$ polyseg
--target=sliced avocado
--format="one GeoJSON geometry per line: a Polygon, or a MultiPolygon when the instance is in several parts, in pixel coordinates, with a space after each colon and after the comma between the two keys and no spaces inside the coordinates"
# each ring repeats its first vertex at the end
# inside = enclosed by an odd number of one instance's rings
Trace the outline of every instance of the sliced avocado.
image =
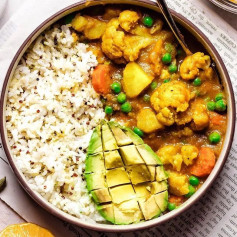
{"type": "Polygon", "coordinates": [[[138,165],[134,166],[130,166],[126,167],[127,171],[132,182],[132,184],[137,184],[146,182],[151,181],[151,176],[149,171],[146,165],[138,165]]]}
{"type": "Polygon", "coordinates": [[[136,194],[137,198],[144,198],[148,199],[151,195],[151,189],[149,181],[148,183],[144,183],[135,185],[133,186],[136,194]]]}
{"type": "Polygon", "coordinates": [[[167,190],[168,188],[167,181],[163,181],[161,182],[154,182],[150,183],[151,189],[151,194],[156,194],[167,190]]]}
{"type": "Polygon", "coordinates": [[[123,202],[126,201],[131,200],[137,197],[136,196],[136,195],[133,188],[131,184],[126,184],[128,185],[117,186],[119,187],[110,188],[110,193],[112,197],[112,200],[113,202],[118,204],[123,202]]]}
{"type": "Polygon", "coordinates": [[[110,122],[108,123],[117,142],[118,146],[123,146],[127,145],[132,144],[132,141],[130,137],[126,135],[123,131],[118,125],[118,124],[114,122],[110,122]]]}
{"type": "Polygon", "coordinates": [[[107,204],[105,205],[98,205],[97,208],[98,211],[101,215],[103,217],[107,220],[111,222],[111,223],[115,223],[114,212],[114,205],[112,204],[107,204]]]}
{"type": "Polygon", "coordinates": [[[87,154],[92,154],[100,152],[102,152],[103,149],[102,148],[101,131],[101,127],[100,125],[96,127],[93,132],[91,137],[87,151],[87,154]]]}
{"type": "Polygon", "coordinates": [[[125,164],[126,165],[145,164],[144,163],[144,162],[137,150],[135,146],[134,145],[130,145],[126,146],[120,147],[120,152],[122,157],[125,164]]]}
{"type": "Polygon", "coordinates": [[[155,217],[158,217],[161,213],[161,211],[155,200],[155,198],[156,197],[152,196],[151,197],[146,200],[147,199],[139,199],[139,204],[141,208],[143,214],[145,218],[145,220],[149,220],[155,217]]]}
{"type": "Polygon", "coordinates": [[[133,200],[126,201],[120,204],[116,205],[115,203],[114,208],[115,224],[123,225],[127,224],[136,223],[143,219],[143,216],[138,204],[136,200],[133,199],[133,200]]]}
{"type": "Polygon", "coordinates": [[[122,167],[124,166],[122,159],[118,151],[119,150],[115,150],[113,151],[109,151],[104,153],[105,161],[105,165],[106,169],[110,169],[122,167]]]}
{"type": "Polygon", "coordinates": [[[106,170],[105,169],[105,163],[104,158],[102,153],[101,152],[96,154],[87,155],[85,163],[85,173],[92,173],[100,171],[99,172],[106,170]]]}
{"type": "Polygon", "coordinates": [[[146,144],[141,144],[143,145],[138,145],[137,148],[140,154],[147,165],[162,165],[162,163],[157,155],[151,148],[151,147],[146,144]]]}
{"type": "Polygon", "coordinates": [[[106,188],[107,186],[105,180],[105,176],[103,172],[97,173],[85,174],[85,178],[87,183],[87,187],[88,191],[90,191],[98,189],[106,188]]]}
{"type": "Polygon", "coordinates": [[[159,181],[167,180],[168,179],[168,175],[165,171],[163,165],[161,166],[157,166],[156,169],[156,181],[161,182],[159,181]]]}
{"type": "Polygon", "coordinates": [[[125,127],[123,129],[126,135],[132,140],[134,145],[139,145],[144,144],[143,140],[129,128],[125,127]]]}
{"type": "Polygon", "coordinates": [[[104,189],[100,189],[92,191],[91,190],[91,194],[93,198],[96,203],[104,203],[111,202],[112,200],[109,192],[107,188],[102,188],[104,189]]]}
{"type": "Polygon", "coordinates": [[[156,167],[154,166],[147,166],[151,176],[151,181],[155,181],[156,179],[156,167]]]}
{"type": "Polygon", "coordinates": [[[109,188],[110,187],[116,186],[118,185],[130,183],[130,180],[127,173],[123,167],[119,168],[113,169],[112,170],[108,170],[106,173],[106,180],[109,188]]]}
{"type": "Polygon", "coordinates": [[[167,208],[168,204],[168,191],[164,191],[164,192],[159,193],[155,195],[154,194],[155,200],[157,204],[163,213],[167,208]]]}
{"type": "Polygon", "coordinates": [[[109,124],[104,123],[102,126],[102,135],[103,147],[104,151],[109,151],[118,149],[118,147],[115,139],[112,132],[111,131],[108,125],[109,124]]]}

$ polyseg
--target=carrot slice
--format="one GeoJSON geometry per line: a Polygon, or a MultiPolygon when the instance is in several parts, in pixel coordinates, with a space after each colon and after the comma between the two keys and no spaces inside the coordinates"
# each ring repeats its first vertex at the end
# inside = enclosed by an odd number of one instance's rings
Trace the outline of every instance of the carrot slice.
{"type": "Polygon", "coordinates": [[[110,74],[110,66],[108,65],[101,64],[97,66],[93,72],[92,77],[92,84],[95,91],[100,94],[108,94],[110,90],[111,79],[110,74]]]}
{"type": "Polygon", "coordinates": [[[226,121],[226,117],[217,113],[213,112],[211,112],[210,115],[210,122],[211,126],[219,126],[225,123],[226,121]]]}
{"type": "Polygon", "coordinates": [[[215,155],[212,149],[208,147],[202,147],[199,152],[199,155],[196,162],[191,168],[190,170],[191,174],[192,174],[198,177],[204,177],[210,174],[215,165],[216,161],[215,155]]]}
{"type": "Polygon", "coordinates": [[[174,203],[176,206],[180,206],[184,201],[184,196],[177,196],[171,195],[169,198],[169,202],[172,203],[174,203]]]}

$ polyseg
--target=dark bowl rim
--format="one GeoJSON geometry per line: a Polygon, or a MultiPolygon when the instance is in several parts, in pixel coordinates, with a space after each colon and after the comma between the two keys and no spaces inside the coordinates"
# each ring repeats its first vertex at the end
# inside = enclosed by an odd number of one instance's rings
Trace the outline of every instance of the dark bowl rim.
{"type": "MultiPolygon", "coordinates": [[[[226,82],[230,91],[231,111],[232,119],[229,141],[222,161],[219,168],[206,187],[200,192],[198,196],[185,206],[176,211],[168,218],[159,222],[159,217],[152,223],[146,221],[144,225],[135,224],[124,226],[117,226],[117,228],[112,228],[116,225],[111,225],[98,227],[92,223],[86,223],[86,221],[81,221],[78,217],[78,221],[75,221],[65,215],[62,210],[51,206],[50,203],[46,203],[33,191],[25,180],[21,177],[21,173],[18,169],[12,157],[7,145],[7,134],[5,134],[4,113],[4,105],[7,87],[12,71],[19,56],[24,49],[31,40],[31,38],[35,35],[47,24],[64,13],[74,8],[85,5],[84,8],[88,8],[88,0],[82,0],[82,1],[72,4],[58,11],[40,24],[27,38],[20,47],[14,57],[9,67],[6,75],[4,81],[1,93],[0,110],[0,130],[3,147],[4,149],[10,165],[18,180],[21,185],[30,196],[30,197],[51,214],[63,220],[80,227],[97,231],[110,232],[127,232],[140,230],[150,228],[161,224],[176,217],[190,208],[194,203],[198,201],[211,186],[221,171],[228,157],[231,147],[235,129],[235,113],[236,109],[235,104],[234,94],[230,78],[226,68],[219,54],[213,45],[204,33],[186,18],[175,11],[171,10],[173,16],[179,21],[185,22],[201,36],[207,44],[216,58],[220,62],[220,66],[226,79],[226,82]]],[[[109,2],[105,0],[93,0],[93,5],[107,4],[125,4],[138,6],[143,4],[145,8],[153,7],[157,7],[156,3],[149,0],[132,0],[122,3],[122,1],[109,2]]]]}

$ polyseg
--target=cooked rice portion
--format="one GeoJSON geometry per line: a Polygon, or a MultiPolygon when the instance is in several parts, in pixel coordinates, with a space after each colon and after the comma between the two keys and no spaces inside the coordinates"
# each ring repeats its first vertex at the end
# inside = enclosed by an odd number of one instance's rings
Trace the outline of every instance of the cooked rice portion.
{"type": "Polygon", "coordinates": [[[8,138],[17,164],[26,177],[32,189],[38,192],[47,200],[64,211],[83,219],[101,221],[102,217],[97,212],[86,190],[86,184],[83,177],[84,162],[88,145],[93,128],[97,126],[98,122],[105,117],[99,95],[95,93],[89,79],[91,69],[97,65],[96,57],[91,52],[87,51],[87,45],[77,42],[75,37],[67,26],[55,26],[41,35],[23,57],[18,66],[9,87],[6,115],[8,138]]]}

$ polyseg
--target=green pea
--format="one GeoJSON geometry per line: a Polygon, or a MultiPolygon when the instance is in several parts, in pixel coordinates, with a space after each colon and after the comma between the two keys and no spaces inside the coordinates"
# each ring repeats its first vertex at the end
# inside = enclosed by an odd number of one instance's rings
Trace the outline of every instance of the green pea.
{"type": "Polygon", "coordinates": [[[169,43],[165,44],[165,49],[167,53],[172,53],[173,49],[173,45],[169,43]]]}
{"type": "Polygon", "coordinates": [[[215,97],[215,101],[218,101],[223,99],[224,97],[223,93],[218,93],[215,97]]]}
{"type": "Polygon", "coordinates": [[[167,83],[170,82],[170,79],[165,79],[163,82],[163,83],[167,83]]]}
{"type": "Polygon", "coordinates": [[[66,16],[65,16],[64,20],[65,24],[70,24],[76,15],[76,13],[72,13],[70,14],[66,16]]]}
{"type": "Polygon", "coordinates": [[[190,198],[196,191],[196,189],[191,185],[189,185],[188,189],[189,187],[189,193],[185,195],[185,197],[190,198]]]}
{"type": "Polygon", "coordinates": [[[143,19],[143,24],[148,27],[152,27],[154,22],[155,21],[151,18],[153,17],[147,16],[146,15],[143,19]]]}
{"type": "Polygon", "coordinates": [[[176,204],[172,203],[169,202],[168,205],[168,210],[171,211],[176,209],[176,204]]]}
{"type": "Polygon", "coordinates": [[[190,176],[189,178],[189,182],[192,186],[196,186],[199,185],[200,182],[198,178],[194,176],[190,176]]]}
{"type": "Polygon", "coordinates": [[[121,109],[122,112],[127,113],[131,112],[132,108],[131,104],[128,102],[124,102],[126,103],[122,104],[121,109]]]}
{"type": "Polygon", "coordinates": [[[193,85],[196,86],[200,86],[202,83],[201,79],[198,77],[193,81],[193,85]]]}
{"type": "Polygon", "coordinates": [[[121,84],[119,82],[115,82],[111,84],[111,88],[114,93],[119,94],[121,91],[121,84]]]}
{"type": "Polygon", "coordinates": [[[118,103],[122,104],[126,102],[126,94],[124,93],[120,93],[117,97],[117,99],[118,103]]]}
{"type": "Polygon", "coordinates": [[[144,135],[143,131],[136,127],[134,127],[133,132],[134,130],[134,134],[135,132],[138,136],[143,137],[144,135]]]}
{"type": "Polygon", "coordinates": [[[145,102],[149,102],[150,100],[150,95],[147,94],[143,96],[144,103],[145,102]]]}
{"type": "Polygon", "coordinates": [[[177,68],[178,69],[176,65],[175,64],[171,64],[169,67],[169,72],[173,73],[177,72],[177,68]]]}
{"type": "Polygon", "coordinates": [[[158,84],[157,82],[152,82],[150,86],[152,90],[155,90],[157,88],[158,84]]]}
{"type": "Polygon", "coordinates": [[[210,111],[214,111],[216,107],[216,103],[214,101],[211,101],[207,102],[207,109],[210,111]]]}
{"type": "Polygon", "coordinates": [[[220,142],[221,138],[221,136],[219,132],[213,132],[209,135],[208,139],[209,137],[209,141],[213,144],[216,144],[220,142]]]}
{"type": "Polygon", "coordinates": [[[172,57],[170,53],[165,53],[162,58],[162,62],[165,64],[170,64],[172,60],[172,57]]]}
{"type": "Polygon", "coordinates": [[[107,115],[111,115],[113,112],[113,108],[110,106],[106,106],[105,108],[105,112],[107,115]]]}
{"type": "Polygon", "coordinates": [[[226,111],[227,107],[227,106],[224,100],[220,99],[222,100],[218,100],[216,103],[216,110],[220,112],[222,112],[226,111]]]}

